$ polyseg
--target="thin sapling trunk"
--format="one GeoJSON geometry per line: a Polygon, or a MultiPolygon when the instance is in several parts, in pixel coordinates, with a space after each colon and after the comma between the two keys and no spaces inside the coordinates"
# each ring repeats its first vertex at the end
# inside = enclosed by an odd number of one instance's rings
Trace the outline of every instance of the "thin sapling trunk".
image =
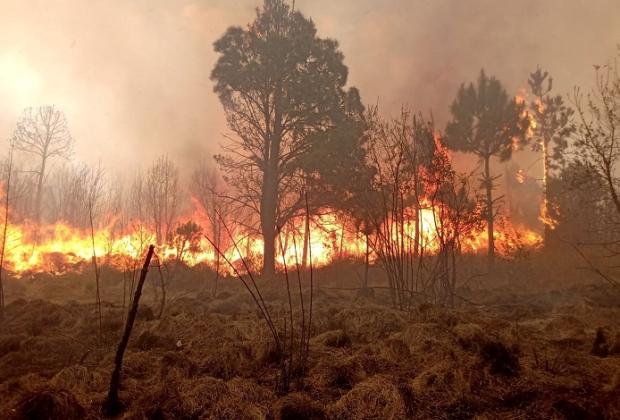
{"type": "Polygon", "coordinates": [[[136,316],[138,311],[139,303],[144,283],[146,279],[153,254],[154,254],[154,246],[150,245],[141,271],[140,276],[133,299],[131,308],[127,318],[123,335],[119,343],[115,357],[115,365],[112,374],[108,394],[103,406],[103,411],[106,416],[114,416],[122,412],[123,406],[119,398],[119,391],[124,353],[128,344],[136,316]]]}

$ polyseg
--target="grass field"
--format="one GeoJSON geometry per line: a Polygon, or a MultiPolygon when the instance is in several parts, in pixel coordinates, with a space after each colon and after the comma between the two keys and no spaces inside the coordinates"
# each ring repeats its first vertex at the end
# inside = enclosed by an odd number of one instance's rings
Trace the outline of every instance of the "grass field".
{"type": "MultiPolygon", "coordinates": [[[[160,295],[156,290],[156,275],[150,274],[125,360],[120,394],[126,407],[121,419],[270,418],[396,419],[407,418],[529,418],[620,418],[620,309],[618,292],[598,282],[578,281],[568,284],[537,286],[526,279],[520,284],[508,274],[500,285],[491,280],[459,290],[459,304],[454,310],[421,303],[408,313],[395,310],[385,289],[360,289],[354,266],[344,264],[319,271],[315,277],[314,308],[307,373],[292,385],[290,394],[280,395],[275,391],[279,368],[271,335],[248,294],[235,279],[220,279],[217,296],[213,297],[212,273],[187,270],[169,285],[167,306],[161,320],[156,318],[160,295]]],[[[108,387],[115,349],[125,321],[122,274],[104,270],[102,288],[102,337],[99,343],[92,273],[10,279],[6,287],[8,302],[0,333],[0,410],[3,418],[63,418],[98,418],[108,387]]],[[[282,330],[289,311],[281,279],[261,283],[261,290],[278,328],[282,330]]],[[[383,284],[379,270],[370,271],[375,285],[383,284]]]]}

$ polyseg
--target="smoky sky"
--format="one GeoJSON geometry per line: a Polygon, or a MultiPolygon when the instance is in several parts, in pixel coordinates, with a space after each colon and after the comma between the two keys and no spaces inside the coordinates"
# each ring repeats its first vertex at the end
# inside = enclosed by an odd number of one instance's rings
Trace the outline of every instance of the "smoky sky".
{"type": "MultiPolygon", "coordinates": [[[[122,174],[145,165],[157,156],[165,153],[184,167],[190,167],[199,157],[215,154],[227,131],[223,111],[214,92],[210,74],[217,57],[211,44],[231,25],[247,25],[262,0],[88,0],[0,0],[0,139],[8,139],[24,107],[53,104],[64,110],[77,145],[74,159],[103,165],[122,174]]],[[[366,104],[379,104],[384,115],[395,114],[402,104],[433,115],[440,129],[446,121],[450,104],[460,83],[475,80],[481,68],[503,81],[512,94],[527,86],[527,74],[539,65],[552,72],[558,93],[569,93],[575,85],[591,88],[594,66],[616,57],[620,33],[620,2],[616,0],[515,0],[296,0],[296,8],[315,21],[320,36],[338,39],[350,72],[349,83],[358,87],[366,104]]]]}

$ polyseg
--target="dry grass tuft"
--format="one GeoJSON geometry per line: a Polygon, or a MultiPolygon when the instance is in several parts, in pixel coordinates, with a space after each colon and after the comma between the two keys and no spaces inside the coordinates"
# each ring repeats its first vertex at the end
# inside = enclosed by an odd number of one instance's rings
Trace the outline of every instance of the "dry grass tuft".
{"type": "Polygon", "coordinates": [[[380,355],[385,359],[393,363],[407,363],[411,357],[411,353],[408,345],[401,337],[395,336],[396,337],[391,337],[385,340],[380,348],[380,355]]]}
{"type": "Polygon", "coordinates": [[[141,304],[138,308],[137,317],[136,315],[137,320],[147,321],[151,321],[155,319],[154,311],[151,307],[147,305],[141,304]]]}
{"type": "Polygon", "coordinates": [[[377,339],[384,338],[395,332],[401,331],[406,324],[405,316],[402,312],[386,307],[375,305],[367,305],[362,308],[349,308],[343,309],[336,313],[330,320],[332,329],[341,329],[347,332],[349,336],[358,341],[364,342],[371,342],[377,339]]]}
{"type": "Polygon", "coordinates": [[[329,417],[337,419],[360,419],[364,418],[391,419],[402,419],[407,417],[408,409],[399,388],[390,377],[383,375],[376,375],[363,382],[359,383],[355,387],[336,402],[328,407],[329,417]]]}
{"type": "Polygon", "coordinates": [[[333,355],[332,357],[328,357],[320,360],[318,364],[311,370],[311,382],[319,388],[334,390],[348,390],[364,378],[366,374],[358,360],[352,357],[333,355]]]}
{"type": "Polygon", "coordinates": [[[84,418],[86,413],[85,410],[71,393],[65,390],[60,390],[44,389],[36,392],[32,392],[25,395],[18,404],[15,410],[14,419],[35,420],[43,419],[54,420],[79,420],[84,418]]]}
{"type": "Polygon", "coordinates": [[[595,356],[600,357],[607,357],[609,353],[610,347],[607,336],[606,331],[602,328],[597,328],[596,335],[590,353],[595,356]]]}
{"type": "Polygon", "coordinates": [[[241,376],[252,372],[254,368],[250,347],[241,343],[235,343],[225,342],[218,348],[207,354],[199,363],[201,374],[227,380],[237,376],[241,376]]]}
{"type": "Polygon", "coordinates": [[[500,341],[486,341],[482,346],[480,350],[480,355],[484,362],[489,363],[490,373],[498,375],[513,376],[518,374],[520,367],[518,353],[517,349],[508,347],[500,341]]]}
{"type": "Polygon", "coordinates": [[[348,348],[352,346],[352,341],[349,335],[344,331],[339,329],[325,332],[313,338],[310,342],[314,345],[320,345],[328,347],[339,348],[348,348]]]}
{"type": "Polygon", "coordinates": [[[465,323],[459,324],[453,327],[452,331],[455,336],[458,343],[463,349],[470,351],[478,351],[483,343],[487,340],[486,335],[481,327],[478,324],[465,323]]]}
{"type": "Polygon", "coordinates": [[[173,338],[156,334],[148,330],[142,332],[132,344],[140,350],[145,351],[149,351],[155,349],[160,349],[171,350],[175,348],[175,341],[173,338]]]}
{"type": "Polygon", "coordinates": [[[291,393],[279,399],[274,405],[270,414],[274,420],[320,420],[326,418],[324,407],[319,403],[311,399],[308,395],[301,393],[291,393]]]}
{"type": "Polygon", "coordinates": [[[12,352],[16,352],[20,350],[22,341],[24,340],[25,336],[21,335],[6,335],[1,337],[0,338],[0,357],[1,357],[12,352]]]}
{"type": "Polygon", "coordinates": [[[253,396],[250,384],[237,381],[230,384],[220,379],[209,377],[201,377],[191,381],[168,380],[161,383],[159,388],[134,405],[136,412],[132,414],[137,417],[142,411],[146,418],[174,419],[178,418],[233,419],[264,419],[268,409],[252,401],[258,399],[269,398],[257,390],[253,396]]]}
{"type": "Polygon", "coordinates": [[[518,374],[520,369],[519,356],[519,348],[515,345],[509,346],[497,339],[492,339],[486,336],[481,327],[475,324],[460,324],[455,326],[452,330],[456,337],[456,340],[463,349],[470,352],[478,353],[483,363],[488,366],[491,374],[496,375],[513,376],[518,374]]]}
{"type": "Polygon", "coordinates": [[[108,378],[100,372],[93,371],[84,366],[78,365],[68,367],[64,368],[57,373],[49,382],[54,388],[70,390],[76,394],[87,394],[95,392],[104,388],[108,383],[108,378]]]}
{"type": "Polygon", "coordinates": [[[162,380],[166,380],[169,376],[177,378],[193,378],[198,374],[199,368],[195,361],[181,352],[171,351],[163,355],[160,361],[160,376],[162,380]]]}

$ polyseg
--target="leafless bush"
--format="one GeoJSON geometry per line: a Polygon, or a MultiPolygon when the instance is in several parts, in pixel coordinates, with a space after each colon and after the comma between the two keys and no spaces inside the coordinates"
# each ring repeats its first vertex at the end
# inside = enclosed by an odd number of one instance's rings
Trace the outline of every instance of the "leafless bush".
{"type": "Polygon", "coordinates": [[[230,246],[222,226],[222,221],[218,215],[223,215],[224,218],[229,217],[232,208],[232,204],[225,195],[225,189],[219,174],[215,168],[208,164],[206,160],[202,160],[194,170],[192,177],[192,185],[190,190],[194,198],[199,205],[205,217],[203,224],[207,234],[215,244],[213,248],[213,255],[215,263],[215,274],[213,296],[217,294],[218,283],[221,273],[221,257],[218,249],[225,250],[230,246]]]}
{"type": "Polygon", "coordinates": [[[180,195],[178,167],[166,156],[161,156],[150,165],[145,174],[138,173],[131,185],[127,199],[130,213],[135,222],[143,223],[154,230],[158,244],[168,243],[172,240],[177,221],[179,206],[180,195]]]}
{"type": "Polygon", "coordinates": [[[376,174],[374,180],[373,190],[369,193],[365,215],[369,221],[369,243],[387,274],[393,303],[401,309],[409,309],[419,299],[446,304],[452,304],[457,278],[457,257],[461,251],[461,242],[480,224],[480,210],[475,201],[470,187],[469,176],[455,174],[444,146],[435,134],[432,121],[428,121],[403,109],[399,118],[389,122],[380,121],[376,108],[369,113],[369,155],[376,174]]]}
{"type": "Polygon", "coordinates": [[[102,167],[91,168],[86,165],[77,165],[67,164],[54,171],[53,180],[49,187],[49,199],[47,203],[48,219],[52,222],[62,221],[68,223],[72,226],[84,228],[89,227],[91,213],[96,219],[103,211],[103,198],[106,187],[102,167]]]}
{"type": "Polygon", "coordinates": [[[613,262],[620,253],[620,233],[617,228],[620,217],[620,194],[618,190],[620,181],[617,168],[620,161],[620,139],[618,135],[620,128],[620,73],[616,62],[603,66],[597,66],[594,91],[584,96],[579,88],[575,89],[573,99],[579,121],[573,146],[574,156],[571,165],[580,169],[581,183],[598,186],[594,191],[602,191],[603,195],[594,196],[596,201],[591,205],[595,209],[599,208],[614,209],[604,219],[604,229],[593,242],[584,241],[572,242],[573,247],[586,262],[587,268],[603,278],[611,284],[618,287],[620,284],[612,273],[617,263],[613,262]],[[599,257],[602,255],[602,260],[593,262],[591,253],[599,257]],[[586,251],[586,246],[592,249],[586,251]]]}

